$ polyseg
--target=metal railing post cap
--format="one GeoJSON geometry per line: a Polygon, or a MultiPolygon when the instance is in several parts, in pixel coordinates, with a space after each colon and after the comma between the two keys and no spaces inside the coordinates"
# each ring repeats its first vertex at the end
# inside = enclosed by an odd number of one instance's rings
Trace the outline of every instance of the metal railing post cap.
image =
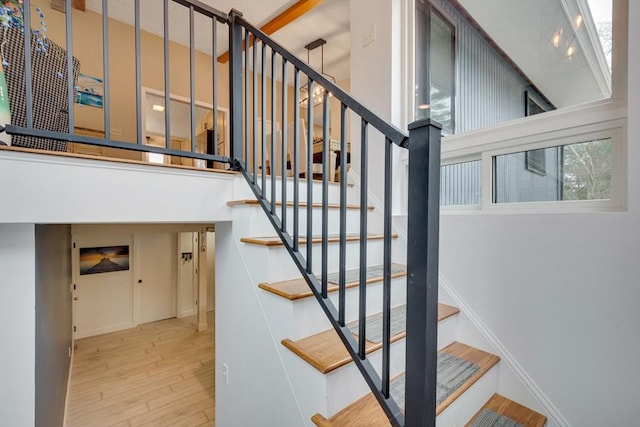
{"type": "Polygon", "coordinates": [[[429,118],[423,118],[425,119],[420,119],[413,122],[408,125],[408,129],[409,131],[424,127],[431,126],[441,130],[442,129],[442,125],[438,122],[429,118]]]}
{"type": "Polygon", "coordinates": [[[243,15],[243,13],[235,9],[231,9],[228,15],[230,20],[232,20],[233,21],[235,17],[242,17],[243,15]]]}

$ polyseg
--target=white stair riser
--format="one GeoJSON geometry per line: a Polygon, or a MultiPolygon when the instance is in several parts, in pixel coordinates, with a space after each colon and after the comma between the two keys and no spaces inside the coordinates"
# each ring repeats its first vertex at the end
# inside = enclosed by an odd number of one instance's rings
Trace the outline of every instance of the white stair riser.
{"type": "MultiPolygon", "coordinates": [[[[260,206],[254,205],[239,205],[233,207],[234,227],[238,227],[236,232],[246,236],[258,236],[275,235],[274,229],[260,206]]],[[[360,232],[360,210],[348,209],[346,211],[347,216],[346,219],[347,234],[356,234],[360,232]]],[[[330,235],[337,235],[340,231],[340,214],[339,209],[328,209],[328,223],[330,235]]],[[[312,235],[320,235],[322,228],[322,214],[320,208],[313,208],[312,235]]],[[[306,235],[307,231],[307,209],[302,207],[299,211],[299,219],[298,223],[300,235],[306,235]]],[[[294,221],[293,208],[291,207],[286,209],[286,218],[287,232],[293,236],[293,227],[294,221]]],[[[277,206],[276,215],[281,218],[281,206],[277,206]]],[[[368,219],[372,216],[369,210],[368,219]]],[[[371,225],[368,230],[374,230],[371,225]]]]}
{"type": "MultiPolygon", "coordinates": [[[[310,297],[293,301],[293,311],[294,335],[289,337],[294,340],[315,334],[330,328],[331,326],[325,314],[320,307],[315,297],[310,297]]],[[[382,302],[382,282],[378,282],[367,285],[367,315],[372,315],[381,312],[382,302]]],[[[345,298],[346,306],[345,319],[347,323],[357,320],[359,313],[359,291],[357,287],[347,289],[345,298]]],[[[400,277],[392,280],[391,287],[391,305],[394,307],[404,304],[406,300],[406,282],[405,277],[400,277]]],[[[338,310],[338,292],[329,293],[329,298],[338,310]]]]}
{"type": "MultiPolygon", "coordinates": [[[[350,363],[329,373],[325,377],[326,383],[322,385],[327,390],[326,407],[326,412],[320,412],[326,414],[330,417],[341,410],[345,407],[345,402],[353,402],[370,392],[370,391],[357,367],[354,363],[350,363]]],[[[405,371],[406,341],[403,339],[391,344],[390,357],[390,377],[393,378],[401,373],[405,371]]],[[[452,336],[451,325],[455,326],[455,316],[438,323],[438,333],[439,337],[449,337],[442,340],[447,343],[441,346],[439,341],[438,349],[440,350],[454,340],[454,336],[452,336]]],[[[379,350],[368,355],[369,359],[379,375],[381,370],[382,351],[379,350]]],[[[311,365],[307,365],[309,369],[316,370],[311,365]]]]}
{"type": "Polygon", "coordinates": [[[459,315],[457,314],[443,320],[438,323],[438,327],[437,346],[439,350],[447,346],[455,341],[457,337],[458,319],[459,315]]]}
{"type": "MultiPolygon", "coordinates": [[[[300,273],[284,246],[266,246],[247,243],[241,243],[247,247],[252,256],[248,258],[252,264],[263,267],[257,271],[259,276],[253,278],[259,282],[277,282],[301,277],[300,273]]],[[[384,247],[382,238],[374,240],[368,240],[367,253],[368,265],[381,265],[383,260],[383,251],[384,247]]],[[[359,268],[360,241],[348,241],[346,245],[346,269],[359,268]]],[[[328,273],[338,271],[339,265],[338,242],[328,244],[328,273]]],[[[321,244],[313,244],[312,257],[313,272],[321,276],[321,244]]],[[[300,245],[300,251],[306,258],[306,245],[300,245]]],[[[394,246],[396,242],[392,240],[392,254],[394,246]]]]}
{"type": "MultiPolygon", "coordinates": [[[[370,392],[370,390],[357,367],[353,362],[333,371],[326,375],[327,387],[327,401],[326,403],[328,416],[332,416],[346,406],[345,402],[353,402],[370,392]]],[[[405,351],[406,347],[405,340],[400,340],[391,344],[390,351],[390,378],[394,378],[405,370],[405,351]]],[[[380,350],[368,355],[368,357],[379,376],[381,371],[382,351],[380,350]]]]}
{"type": "Polygon", "coordinates": [[[491,397],[496,392],[498,385],[498,374],[499,364],[493,367],[459,397],[437,417],[436,424],[437,427],[453,427],[464,426],[473,416],[491,397]]]}
{"type": "MultiPolygon", "coordinates": [[[[340,199],[340,187],[338,183],[328,184],[328,198],[330,203],[338,203],[340,199]]],[[[322,202],[322,194],[323,190],[321,182],[314,181],[312,188],[312,195],[314,203],[322,202]]],[[[300,202],[307,202],[307,181],[300,180],[298,195],[300,202]]],[[[348,203],[357,203],[359,200],[359,193],[352,187],[347,185],[347,199],[348,203]]],[[[288,179],[286,189],[286,201],[293,201],[294,195],[294,190],[293,179],[288,179]]],[[[276,180],[276,201],[282,201],[282,186],[281,181],[278,177],[276,180]]],[[[269,175],[267,178],[265,195],[268,200],[271,200],[271,181],[269,175]]],[[[260,176],[258,179],[258,187],[261,188],[262,184],[260,176]]]]}

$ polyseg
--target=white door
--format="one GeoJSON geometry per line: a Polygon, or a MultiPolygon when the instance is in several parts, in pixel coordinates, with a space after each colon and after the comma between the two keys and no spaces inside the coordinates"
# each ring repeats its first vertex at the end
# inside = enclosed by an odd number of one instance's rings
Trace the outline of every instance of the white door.
{"type": "Polygon", "coordinates": [[[144,233],[136,235],[136,251],[138,263],[136,271],[137,275],[134,279],[136,290],[136,297],[138,312],[137,323],[144,323],[176,317],[176,270],[175,259],[176,237],[175,233],[144,233]]]}
{"type": "Polygon", "coordinates": [[[75,247],[74,252],[74,279],[75,289],[73,293],[73,314],[76,339],[110,332],[133,327],[133,276],[129,261],[130,250],[133,240],[131,235],[111,235],[109,236],[74,236],[75,247]]]}

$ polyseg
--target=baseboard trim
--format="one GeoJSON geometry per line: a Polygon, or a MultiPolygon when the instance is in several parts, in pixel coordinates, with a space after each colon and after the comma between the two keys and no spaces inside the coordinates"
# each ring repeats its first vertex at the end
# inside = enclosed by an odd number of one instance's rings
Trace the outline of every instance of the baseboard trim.
{"type": "Polygon", "coordinates": [[[72,374],[73,365],[75,350],[75,344],[72,338],[71,345],[71,355],[69,363],[70,363],[68,373],[67,385],[66,390],[65,403],[63,419],[63,427],[66,427],[68,411],[70,391],[70,389],[72,374]]]}
{"type": "Polygon", "coordinates": [[[439,276],[439,283],[455,302],[460,310],[464,313],[483,336],[493,347],[495,351],[504,363],[506,363],[516,376],[531,393],[545,410],[551,419],[560,427],[571,427],[571,425],[524,369],[502,343],[482,321],[469,305],[465,301],[457,291],[441,276],[439,276]]]}
{"type": "Polygon", "coordinates": [[[103,334],[108,333],[119,331],[124,329],[128,329],[134,327],[133,322],[125,322],[111,325],[105,327],[97,328],[85,331],[79,331],[75,333],[74,340],[80,339],[103,334]]]}

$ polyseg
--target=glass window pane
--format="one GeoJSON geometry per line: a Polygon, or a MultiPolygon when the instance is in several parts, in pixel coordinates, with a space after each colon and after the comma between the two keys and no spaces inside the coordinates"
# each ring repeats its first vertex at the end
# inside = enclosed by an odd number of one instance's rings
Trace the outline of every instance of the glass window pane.
{"type": "Polygon", "coordinates": [[[441,166],[440,202],[441,206],[466,205],[479,205],[481,194],[481,160],[445,165],[441,166]]]}
{"type": "Polygon", "coordinates": [[[494,156],[494,203],[501,203],[549,201],[576,200],[595,200],[611,198],[611,178],[612,144],[611,139],[597,140],[504,155],[494,156]]]}
{"type": "Polygon", "coordinates": [[[465,0],[417,0],[416,5],[416,118],[430,117],[441,122],[447,132],[461,133],[492,126],[527,116],[609,97],[611,90],[612,0],[590,0],[575,2],[554,2],[499,0],[489,1],[465,0]]]}
{"type": "Polygon", "coordinates": [[[440,123],[445,131],[453,133],[454,129],[455,69],[455,28],[435,11],[421,8],[417,18],[419,22],[417,50],[416,118],[431,118],[440,123]],[[430,40],[430,46],[426,45],[430,40]],[[425,23],[429,21],[429,26],[425,23]]]}

